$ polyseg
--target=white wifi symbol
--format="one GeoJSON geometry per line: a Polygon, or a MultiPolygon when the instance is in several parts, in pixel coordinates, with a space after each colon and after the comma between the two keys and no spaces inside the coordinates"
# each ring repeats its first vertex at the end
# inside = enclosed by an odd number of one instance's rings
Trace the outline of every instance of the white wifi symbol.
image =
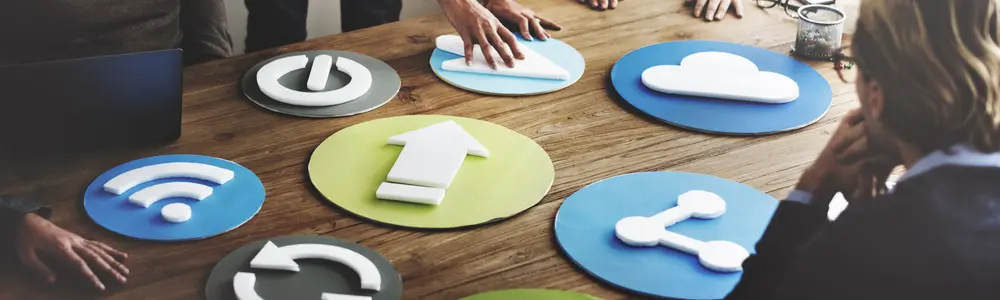
{"type": "MultiPolygon", "coordinates": [[[[221,185],[233,179],[235,175],[233,171],[207,164],[184,162],[173,162],[141,167],[121,174],[106,182],[103,187],[105,191],[117,195],[121,195],[136,186],[154,180],[169,178],[193,178],[211,182],[221,185]]],[[[147,208],[154,203],[167,198],[180,197],[190,198],[201,201],[209,197],[213,192],[213,188],[202,184],[187,182],[167,182],[146,187],[132,194],[128,199],[133,204],[147,208]]],[[[183,203],[171,203],[161,208],[161,215],[167,222],[180,223],[189,220],[192,215],[191,207],[183,203]]]]}

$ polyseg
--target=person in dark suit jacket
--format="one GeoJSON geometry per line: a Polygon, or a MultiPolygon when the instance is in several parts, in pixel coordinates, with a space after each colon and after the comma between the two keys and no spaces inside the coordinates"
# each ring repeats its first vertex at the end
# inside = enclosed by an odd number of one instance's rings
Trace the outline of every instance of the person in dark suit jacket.
{"type": "MultiPolygon", "coordinates": [[[[854,67],[860,108],[849,113],[812,166],[804,172],[794,191],[779,205],[761,240],[756,244],[756,254],[745,261],[742,279],[726,299],[782,300],[867,299],[1000,299],[1000,47],[998,2],[994,0],[883,0],[863,2],[851,50],[853,58],[842,56],[837,65],[854,67]],[[850,204],[832,223],[825,215],[832,196],[843,192],[850,204]],[[907,169],[891,190],[885,189],[884,181],[897,164],[907,169]]],[[[854,74],[842,67],[837,67],[841,74],[854,74]]]]}

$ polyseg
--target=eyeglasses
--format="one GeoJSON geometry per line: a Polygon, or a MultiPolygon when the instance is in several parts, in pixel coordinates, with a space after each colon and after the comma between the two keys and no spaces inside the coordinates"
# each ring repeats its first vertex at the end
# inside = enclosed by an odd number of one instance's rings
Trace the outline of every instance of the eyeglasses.
{"type": "Polygon", "coordinates": [[[800,6],[795,4],[790,3],[790,0],[755,0],[756,5],[760,8],[768,9],[773,8],[779,5],[783,7],[785,14],[793,18],[797,18],[797,12],[800,6]]]}
{"type": "Polygon", "coordinates": [[[858,72],[854,67],[858,64],[855,59],[844,53],[844,47],[835,52],[832,58],[834,68],[837,72],[839,78],[846,83],[852,83],[857,80],[858,72]]]}

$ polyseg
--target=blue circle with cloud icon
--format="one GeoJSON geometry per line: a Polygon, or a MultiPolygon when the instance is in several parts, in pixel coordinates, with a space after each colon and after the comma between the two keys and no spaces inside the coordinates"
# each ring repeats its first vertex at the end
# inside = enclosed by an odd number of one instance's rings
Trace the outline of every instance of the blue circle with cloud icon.
{"type": "Polygon", "coordinates": [[[84,195],[84,208],[88,215],[98,224],[114,232],[137,239],[163,241],[179,241],[203,239],[221,234],[237,228],[251,219],[259,212],[265,200],[265,190],[262,182],[251,170],[231,161],[200,155],[165,155],[140,159],[120,165],[102,174],[89,185],[84,195]],[[167,220],[160,212],[164,207],[174,203],[181,203],[190,207],[190,215],[176,223],[167,220]],[[179,170],[172,167],[172,173],[163,168],[164,164],[185,165],[179,170]],[[137,172],[125,173],[138,169],[148,170],[145,176],[131,177],[137,172]],[[140,198],[151,205],[146,207],[141,206],[140,198]],[[105,186],[114,179],[112,185],[119,183],[116,188],[105,186]],[[165,177],[148,181],[143,179],[165,177]],[[179,182],[195,184],[171,184],[179,182]]]}
{"type": "Polygon", "coordinates": [[[833,92],[829,82],[818,72],[808,65],[786,55],[754,46],[714,41],[679,41],[655,44],[632,51],[621,58],[612,68],[610,77],[614,89],[622,100],[644,114],[679,127],[702,132],[732,135],[764,135],[800,129],[816,122],[826,114],[832,104],[833,92]],[[728,64],[724,62],[701,62],[689,65],[681,65],[686,57],[707,52],[720,52],[742,57],[759,71],[779,74],[795,82],[799,92],[797,99],[784,103],[761,103],[662,93],[649,88],[642,83],[642,73],[648,69],[660,66],[678,66],[702,69],[695,73],[715,75],[712,80],[718,87],[709,90],[721,90],[738,86],[746,86],[745,82],[727,82],[724,75],[735,72],[739,64],[728,64]]]}

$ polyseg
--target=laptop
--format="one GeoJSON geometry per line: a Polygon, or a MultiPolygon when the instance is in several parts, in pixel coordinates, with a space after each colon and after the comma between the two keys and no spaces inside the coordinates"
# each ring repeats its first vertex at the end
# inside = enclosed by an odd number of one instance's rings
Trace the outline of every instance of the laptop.
{"type": "Polygon", "coordinates": [[[183,54],[179,48],[155,51],[75,59],[0,67],[0,157],[18,157],[29,155],[71,154],[105,149],[147,145],[177,140],[181,131],[183,54]]]}

